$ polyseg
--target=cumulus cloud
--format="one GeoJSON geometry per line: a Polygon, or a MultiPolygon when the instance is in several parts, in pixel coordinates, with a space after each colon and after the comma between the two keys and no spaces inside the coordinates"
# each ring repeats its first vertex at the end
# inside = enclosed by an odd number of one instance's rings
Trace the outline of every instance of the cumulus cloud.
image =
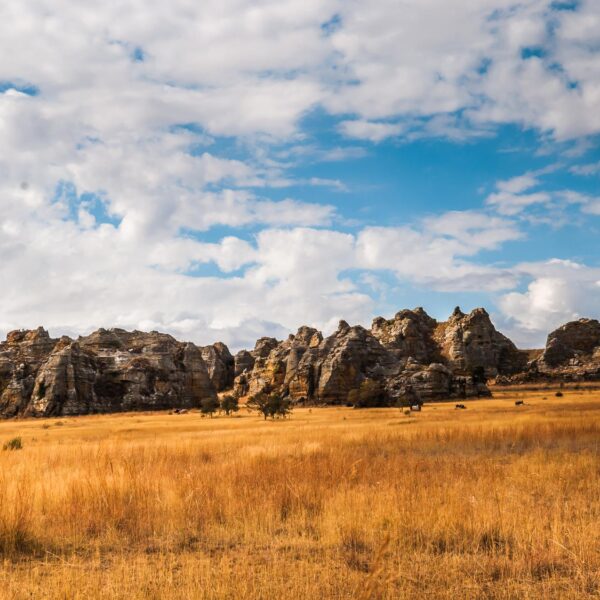
{"type": "Polygon", "coordinates": [[[495,249],[505,242],[519,239],[522,234],[511,222],[480,213],[467,211],[447,213],[438,217],[425,220],[420,227],[370,227],[363,230],[357,238],[358,264],[367,269],[387,269],[393,271],[399,278],[425,284],[434,289],[443,291],[480,290],[496,291],[513,287],[517,281],[510,270],[467,260],[482,251],[495,249]]]}
{"type": "Polygon", "coordinates": [[[500,297],[499,306],[504,316],[517,326],[517,341],[525,345],[536,339],[539,344],[549,331],[568,321],[583,317],[597,314],[597,306],[600,299],[600,269],[567,260],[554,259],[543,262],[519,264],[514,270],[530,280],[526,289],[521,292],[510,292],[500,297]]]}

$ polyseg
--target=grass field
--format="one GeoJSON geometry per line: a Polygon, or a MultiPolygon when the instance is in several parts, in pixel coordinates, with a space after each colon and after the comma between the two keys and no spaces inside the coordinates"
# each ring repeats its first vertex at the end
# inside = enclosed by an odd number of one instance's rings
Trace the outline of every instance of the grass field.
{"type": "Polygon", "coordinates": [[[0,445],[20,435],[23,449],[0,451],[0,597],[4,599],[173,598],[333,599],[350,598],[600,598],[600,391],[567,391],[561,399],[549,391],[522,393],[511,389],[489,400],[467,402],[468,410],[454,410],[454,404],[428,404],[420,414],[406,415],[398,409],[353,410],[346,408],[296,410],[290,420],[270,422],[242,410],[236,417],[202,418],[198,415],[136,414],[0,422],[0,445]],[[515,407],[517,396],[527,405],[515,407]]]}

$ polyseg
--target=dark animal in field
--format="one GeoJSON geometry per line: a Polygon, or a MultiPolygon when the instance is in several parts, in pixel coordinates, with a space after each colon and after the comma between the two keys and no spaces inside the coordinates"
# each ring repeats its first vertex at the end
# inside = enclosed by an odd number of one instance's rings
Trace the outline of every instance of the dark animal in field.
{"type": "Polygon", "coordinates": [[[455,409],[466,409],[467,407],[463,404],[456,404],[455,407],[455,409]]]}
{"type": "Polygon", "coordinates": [[[523,400],[519,400],[515,402],[515,406],[520,406],[525,404],[523,400]]]}

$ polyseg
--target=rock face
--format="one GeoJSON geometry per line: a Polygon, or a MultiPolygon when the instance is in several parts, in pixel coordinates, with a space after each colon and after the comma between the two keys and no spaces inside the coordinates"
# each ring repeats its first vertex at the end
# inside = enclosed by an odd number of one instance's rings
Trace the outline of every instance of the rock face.
{"type": "Polygon", "coordinates": [[[583,363],[593,360],[595,351],[600,348],[600,321],[589,319],[582,319],[566,324],[549,334],[546,347],[540,361],[551,368],[566,364],[573,360],[583,363]]]}
{"type": "Polygon", "coordinates": [[[14,416],[25,411],[32,394],[37,372],[41,366],[46,362],[58,340],[50,338],[49,333],[40,327],[36,330],[28,331],[14,331],[9,333],[5,342],[0,343],[0,414],[6,416],[14,416]]]}
{"type": "Polygon", "coordinates": [[[216,392],[200,348],[192,344],[178,342],[169,335],[157,333],[127,332],[119,329],[101,330],[75,341],[67,337],[52,340],[42,328],[34,331],[12,332],[0,346],[0,415],[52,416],[198,406],[203,398],[216,396],[216,392]]]}
{"type": "Polygon", "coordinates": [[[277,344],[270,338],[259,340],[250,357],[242,355],[236,360],[236,394],[242,395],[273,391],[288,396],[294,401],[327,404],[361,403],[365,405],[407,403],[433,399],[490,395],[484,379],[489,376],[512,373],[526,363],[526,358],[506,337],[496,331],[487,313],[482,309],[477,309],[468,315],[456,310],[448,322],[440,323],[428,316],[422,308],[399,311],[393,319],[375,318],[370,330],[341,321],[335,333],[324,339],[316,330],[304,327],[283,342],[277,344]],[[245,371],[237,367],[243,357],[245,371]]]}
{"type": "Polygon", "coordinates": [[[436,329],[434,336],[448,365],[455,373],[466,374],[472,373],[477,369],[483,369],[487,377],[494,377],[500,374],[510,374],[518,372],[525,367],[527,360],[526,354],[519,351],[513,343],[505,336],[496,330],[491,321],[487,312],[482,308],[475,309],[470,314],[466,315],[457,307],[447,322],[440,324],[436,329]]]}
{"type": "Polygon", "coordinates": [[[441,360],[440,350],[433,336],[437,324],[436,320],[431,317],[420,307],[413,310],[403,310],[397,313],[393,320],[387,320],[381,317],[374,319],[371,329],[372,335],[378,339],[382,345],[392,352],[398,359],[406,359],[410,357],[421,363],[429,363],[435,360],[441,360]]]}
{"type": "Polygon", "coordinates": [[[226,345],[220,342],[215,343],[215,344],[201,348],[201,354],[207,368],[209,376],[216,390],[221,391],[231,388],[233,386],[235,374],[235,361],[226,345]]]}
{"type": "Polygon", "coordinates": [[[548,381],[575,381],[600,380],[600,322],[588,318],[568,323],[550,334],[544,351],[519,351],[509,339],[497,331],[484,308],[465,314],[457,308],[445,323],[429,317],[422,308],[400,311],[391,319],[375,318],[370,329],[340,321],[337,331],[325,338],[315,328],[303,327],[283,341],[268,337],[260,338],[252,351],[241,350],[234,358],[222,342],[200,348],[162,333],[100,329],[87,337],[54,339],[43,329],[11,332],[0,346],[0,416],[51,416],[141,410],[198,407],[204,398],[215,398],[218,391],[232,390],[238,397],[275,391],[298,403],[370,405],[404,405],[439,399],[489,396],[486,379],[494,377],[497,384],[548,381]]]}
{"type": "Polygon", "coordinates": [[[533,356],[523,371],[511,377],[501,378],[497,383],[504,384],[515,384],[545,382],[572,382],[595,381],[600,380],[600,324],[597,320],[589,319],[582,319],[567,323],[549,334],[545,349],[533,356]]]}

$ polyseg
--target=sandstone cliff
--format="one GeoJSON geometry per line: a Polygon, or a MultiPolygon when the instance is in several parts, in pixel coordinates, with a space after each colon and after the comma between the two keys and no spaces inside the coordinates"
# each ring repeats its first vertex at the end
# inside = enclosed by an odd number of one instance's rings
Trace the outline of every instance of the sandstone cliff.
{"type": "Polygon", "coordinates": [[[449,319],[444,323],[439,324],[434,333],[434,338],[439,346],[441,354],[445,358],[448,365],[454,372],[464,374],[483,368],[487,377],[494,377],[500,374],[511,374],[521,371],[526,366],[527,358],[526,354],[518,350],[511,340],[496,330],[492,323],[488,314],[483,308],[474,309],[471,313],[465,314],[457,307],[449,319]]]}
{"type": "Polygon", "coordinates": [[[600,380],[600,322],[586,318],[566,324],[550,334],[544,351],[520,351],[508,338],[497,331],[484,308],[465,314],[457,308],[446,322],[438,322],[419,308],[399,311],[392,319],[375,318],[370,329],[341,321],[336,331],[326,338],[314,328],[303,327],[283,341],[268,337],[260,338],[252,351],[243,350],[233,356],[222,342],[203,347],[176,341],[171,335],[103,328],[85,337],[52,339],[44,329],[11,332],[0,346],[0,416],[50,416],[199,406],[203,398],[214,398],[217,392],[229,390],[241,397],[263,392],[277,392],[297,403],[371,405],[403,405],[431,400],[485,396],[490,393],[485,381],[493,377],[498,384],[540,381],[573,381],[600,380]]]}
{"type": "Polygon", "coordinates": [[[216,392],[200,349],[193,344],[177,342],[172,336],[157,333],[127,332],[119,329],[101,330],[75,341],[67,337],[52,340],[46,331],[39,329],[35,331],[12,332],[0,346],[0,414],[7,416],[23,415],[32,416],[70,415],[131,410],[146,410],[198,406],[203,398],[215,396],[216,392]]]}
{"type": "Polygon", "coordinates": [[[280,344],[271,338],[261,340],[250,354],[241,354],[236,357],[236,379],[235,390],[238,395],[251,395],[261,391],[272,391],[289,396],[293,401],[326,404],[355,403],[361,401],[382,404],[408,403],[441,398],[490,395],[485,382],[486,377],[515,372],[526,364],[526,357],[504,336],[496,330],[484,309],[477,309],[467,316],[457,309],[446,323],[438,323],[421,308],[399,311],[393,319],[375,318],[370,330],[341,321],[335,333],[325,339],[316,330],[304,327],[280,344]],[[243,358],[245,369],[237,368],[243,358]]]}

